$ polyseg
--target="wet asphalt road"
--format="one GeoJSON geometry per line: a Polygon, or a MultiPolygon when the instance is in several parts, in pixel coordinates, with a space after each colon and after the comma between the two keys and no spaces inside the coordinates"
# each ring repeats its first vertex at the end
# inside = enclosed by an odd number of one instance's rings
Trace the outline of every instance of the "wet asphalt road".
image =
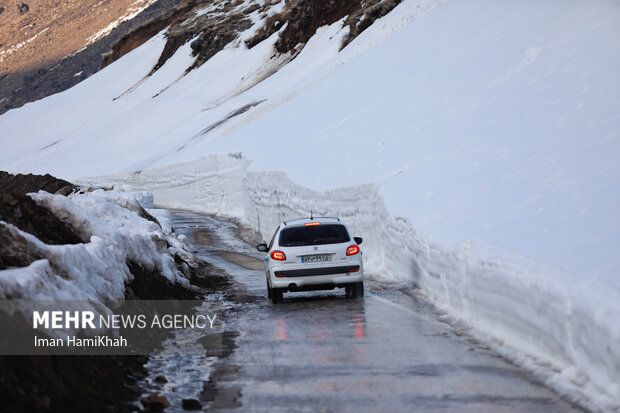
{"type": "Polygon", "coordinates": [[[233,222],[188,212],[173,211],[173,226],[178,234],[186,234],[199,256],[234,278],[235,284],[224,314],[227,347],[231,350],[210,365],[209,378],[200,397],[205,410],[234,411],[391,412],[564,412],[581,411],[544,386],[532,375],[500,357],[486,346],[441,321],[437,311],[415,293],[398,287],[366,281],[365,297],[360,300],[346,300],[344,290],[286,294],[284,304],[274,305],[267,300],[262,255],[240,239],[240,232],[233,222]]]}

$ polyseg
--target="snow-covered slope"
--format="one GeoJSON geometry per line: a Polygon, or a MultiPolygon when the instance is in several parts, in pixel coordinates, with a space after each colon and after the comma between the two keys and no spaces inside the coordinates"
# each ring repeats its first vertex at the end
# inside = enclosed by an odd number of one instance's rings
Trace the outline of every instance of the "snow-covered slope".
{"type": "Polygon", "coordinates": [[[252,223],[267,239],[279,219],[313,210],[346,217],[364,238],[371,271],[378,275],[418,285],[447,312],[503,346],[505,353],[542,373],[548,382],[586,406],[603,410],[620,409],[620,261],[617,251],[620,244],[620,117],[617,113],[620,93],[620,7],[614,1],[594,1],[526,3],[508,0],[500,3],[408,0],[374,24],[340,52],[339,48],[349,29],[340,22],[320,28],[294,60],[273,52],[278,32],[249,50],[244,44],[262,23],[253,15],[254,26],[198,68],[182,76],[193,61],[188,42],[159,70],[147,77],[166,43],[163,33],[73,89],[0,116],[1,139],[0,168],[15,171],[49,172],[65,178],[130,173],[116,179],[130,180],[137,186],[153,190],[159,203],[233,215],[252,223]]]}

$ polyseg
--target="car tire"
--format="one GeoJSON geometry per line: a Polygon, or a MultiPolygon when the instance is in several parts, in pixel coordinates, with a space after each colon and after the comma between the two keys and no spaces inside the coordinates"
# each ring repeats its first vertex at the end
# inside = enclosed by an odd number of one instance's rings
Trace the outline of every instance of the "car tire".
{"type": "Polygon", "coordinates": [[[363,281],[360,282],[352,283],[348,285],[345,287],[346,293],[347,298],[356,299],[356,298],[360,298],[364,296],[364,288],[363,281]]]}
{"type": "Polygon", "coordinates": [[[271,299],[272,297],[272,290],[269,284],[269,282],[267,278],[266,277],[266,281],[267,291],[268,299],[271,299]]]}
{"type": "Polygon", "coordinates": [[[352,298],[352,284],[349,284],[345,286],[346,297],[347,299],[352,298]]]}
{"type": "Polygon", "coordinates": [[[283,302],[283,291],[279,289],[275,288],[273,289],[271,289],[271,299],[273,304],[278,304],[283,302]]]}

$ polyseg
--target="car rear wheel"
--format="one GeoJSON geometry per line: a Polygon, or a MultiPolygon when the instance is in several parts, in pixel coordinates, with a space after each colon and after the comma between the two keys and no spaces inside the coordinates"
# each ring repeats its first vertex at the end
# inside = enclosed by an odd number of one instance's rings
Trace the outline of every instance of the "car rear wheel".
{"type": "Polygon", "coordinates": [[[271,293],[271,299],[273,304],[277,304],[283,302],[283,291],[279,289],[275,288],[274,289],[270,289],[271,293]]]}
{"type": "Polygon", "coordinates": [[[360,282],[352,283],[348,285],[345,287],[346,293],[347,298],[356,299],[356,298],[360,298],[364,296],[364,290],[363,281],[360,282]]]}

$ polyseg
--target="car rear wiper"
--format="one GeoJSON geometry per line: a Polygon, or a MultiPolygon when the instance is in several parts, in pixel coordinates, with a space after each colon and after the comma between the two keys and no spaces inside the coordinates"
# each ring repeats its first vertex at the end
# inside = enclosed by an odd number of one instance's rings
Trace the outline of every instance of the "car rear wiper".
{"type": "Polygon", "coordinates": [[[324,244],[334,243],[334,241],[339,241],[339,239],[334,237],[330,237],[332,238],[320,238],[313,240],[313,244],[315,245],[324,244]]]}

